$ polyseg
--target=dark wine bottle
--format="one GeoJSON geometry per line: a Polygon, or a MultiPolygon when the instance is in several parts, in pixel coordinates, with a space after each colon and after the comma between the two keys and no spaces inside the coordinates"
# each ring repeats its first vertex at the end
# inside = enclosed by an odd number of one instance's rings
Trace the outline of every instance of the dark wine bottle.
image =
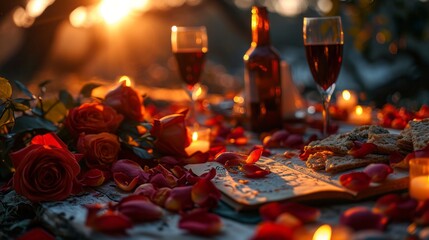
{"type": "Polygon", "coordinates": [[[245,71],[244,75],[245,85],[245,91],[246,113],[248,120],[250,130],[257,132],[263,132],[282,128],[282,112],[281,101],[282,97],[280,69],[280,64],[281,60],[279,55],[276,50],[272,47],[270,39],[270,24],[266,7],[252,6],[252,20],[251,24],[252,30],[252,41],[251,46],[244,56],[245,71]]]}

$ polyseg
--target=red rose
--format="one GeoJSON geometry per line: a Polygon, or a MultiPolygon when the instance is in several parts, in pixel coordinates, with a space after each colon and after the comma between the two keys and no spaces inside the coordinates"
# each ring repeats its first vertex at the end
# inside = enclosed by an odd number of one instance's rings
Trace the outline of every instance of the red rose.
{"type": "Polygon", "coordinates": [[[151,131],[151,133],[156,139],[154,143],[155,148],[158,152],[166,155],[179,156],[187,157],[187,152],[186,154],[185,149],[190,143],[190,136],[186,127],[185,122],[185,115],[181,114],[173,114],[164,117],[158,120],[157,118],[154,122],[154,125],[151,131]]]}
{"type": "Polygon", "coordinates": [[[13,178],[13,186],[16,192],[34,202],[49,201],[58,201],[67,198],[72,192],[74,182],[76,177],[80,172],[80,168],[75,155],[70,152],[62,141],[54,133],[50,133],[42,136],[37,136],[32,140],[32,144],[16,152],[10,154],[15,170],[13,178]]]}
{"type": "Polygon", "coordinates": [[[104,132],[99,134],[95,134],[81,135],[78,141],[77,148],[78,152],[83,154],[86,161],[86,165],[91,168],[100,167],[109,167],[113,162],[117,160],[117,157],[120,150],[120,144],[117,136],[109,133],[104,132]]]}
{"type": "Polygon", "coordinates": [[[139,93],[132,88],[125,85],[123,82],[120,86],[113,90],[108,93],[105,98],[105,104],[112,107],[118,112],[124,115],[126,118],[137,121],[141,121],[145,119],[143,117],[144,109],[143,104],[143,100],[139,93]]]}
{"type": "Polygon", "coordinates": [[[65,125],[73,136],[76,137],[81,133],[90,134],[94,134],[104,132],[115,132],[123,119],[123,116],[119,114],[112,108],[108,106],[98,103],[85,103],[80,106],[70,110],[65,120],[65,125]]]}

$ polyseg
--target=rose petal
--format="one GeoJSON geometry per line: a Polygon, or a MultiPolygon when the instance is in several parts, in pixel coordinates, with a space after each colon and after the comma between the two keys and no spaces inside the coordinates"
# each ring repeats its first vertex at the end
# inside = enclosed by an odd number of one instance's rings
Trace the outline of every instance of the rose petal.
{"type": "Polygon", "coordinates": [[[388,165],[380,163],[374,163],[365,167],[363,171],[365,173],[371,178],[371,182],[375,182],[378,183],[385,181],[389,174],[393,173],[393,168],[388,165]]]}
{"type": "Polygon", "coordinates": [[[249,154],[253,151],[257,149],[263,149],[262,153],[262,157],[263,156],[267,157],[271,155],[271,151],[268,149],[264,148],[264,146],[260,145],[254,145],[252,149],[250,150],[249,154]]]}
{"type": "Polygon", "coordinates": [[[416,211],[415,218],[415,220],[414,220],[417,224],[424,225],[424,226],[429,225],[429,200],[425,200],[427,201],[420,201],[416,211]]]}
{"type": "Polygon", "coordinates": [[[120,172],[132,178],[139,177],[144,174],[144,172],[140,165],[137,163],[133,161],[126,159],[121,159],[123,160],[119,160],[113,164],[111,169],[112,173],[116,173],[120,172]]]}
{"type": "Polygon", "coordinates": [[[210,179],[205,178],[201,178],[197,183],[192,186],[192,190],[191,195],[193,202],[195,203],[199,206],[205,208],[212,208],[216,207],[218,202],[221,197],[221,193],[220,192],[216,187],[210,180],[210,179]]]}
{"type": "Polygon", "coordinates": [[[186,230],[193,234],[201,235],[206,236],[211,236],[215,235],[219,233],[222,227],[222,223],[220,217],[212,213],[207,212],[207,210],[203,209],[195,209],[187,213],[183,214],[179,220],[178,227],[182,229],[186,230]]]}
{"type": "Polygon", "coordinates": [[[283,146],[283,142],[288,138],[290,134],[288,131],[284,130],[279,130],[275,132],[270,136],[268,136],[263,139],[263,143],[264,147],[271,148],[277,147],[281,147],[283,146]]]}
{"type": "Polygon", "coordinates": [[[301,147],[304,143],[303,135],[295,134],[290,134],[287,139],[283,142],[284,147],[286,147],[300,149],[301,147]]]}
{"type": "Polygon", "coordinates": [[[98,231],[103,232],[109,234],[125,234],[126,229],[128,229],[132,227],[132,223],[130,219],[121,213],[118,212],[108,211],[101,216],[97,216],[96,218],[89,227],[90,227],[98,231]]]}
{"type": "Polygon", "coordinates": [[[208,161],[209,159],[210,154],[209,152],[203,153],[199,151],[196,152],[190,156],[184,159],[184,164],[193,164],[204,163],[208,161]]]}
{"type": "Polygon", "coordinates": [[[90,169],[90,170],[86,172],[82,175],[80,183],[84,186],[96,187],[102,185],[104,182],[106,178],[105,177],[103,171],[102,171],[98,169],[90,169]]]}
{"type": "Polygon", "coordinates": [[[377,145],[376,145],[373,143],[361,143],[356,141],[355,140],[354,145],[348,152],[348,154],[352,155],[355,158],[362,158],[369,154],[373,153],[373,152],[377,151],[377,145]]]}
{"type": "Polygon", "coordinates": [[[284,213],[288,213],[292,215],[297,218],[304,223],[315,222],[320,216],[320,210],[316,208],[292,202],[284,203],[273,202],[268,204],[263,205],[260,209],[259,212],[262,218],[267,221],[275,221],[280,215],[284,213]]]}
{"type": "Polygon", "coordinates": [[[351,172],[353,173],[342,174],[339,179],[341,185],[350,190],[358,192],[368,188],[370,184],[371,180],[371,179],[366,173],[360,172],[351,172]]]}
{"type": "Polygon", "coordinates": [[[176,187],[172,189],[168,198],[166,199],[165,204],[165,208],[171,211],[179,211],[193,208],[194,204],[191,197],[192,186],[184,186],[182,187],[176,187]]]}
{"type": "Polygon", "coordinates": [[[258,161],[260,158],[264,150],[263,148],[258,148],[254,150],[248,155],[248,156],[245,162],[247,164],[252,164],[258,161]]]}
{"type": "Polygon", "coordinates": [[[155,193],[157,191],[153,184],[151,183],[144,183],[137,187],[134,192],[136,194],[145,196],[149,198],[153,198],[152,197],[155,193]]]}
{"type": "Polygon", "coordinates": [[[154,203],[159,206],[164,207],[165,205],[165,203],[170,194],[171,190],[172,189],[164,187],[159,189],[153,194],[151,199],[153,203],[154,203]]]}
{"type": "Polygon", "coordinates": [[[290,213],[284,212],[277,217],[276,222],[277,223],[285,226],[291,229],[296,229],[302,226],[303,224],[303,222],[299,219],[290,213]]]}
{"type": "Polygon", "coordinates": [[[38,135],[33,138],[31,142],[31,144],[43,145],[56,148],[62,148],[67,149],[67,145],[54,133],[49,133],[42,135],[38,135]]]}
{"type": "Polygon", "coordinates": [[[268,167],[265,169],[261,169],[259,166],[251,164],[244,164],[240,169],[245,175],[246,177],[253,178],[260,178],[264,177],[270,173],[270,171],[268,168],[268,167]]]}
{"type": "Polygon", "coordinates": [[[378,199],[374,207],[374,211],[381,213],[388,217],[393,221],[410,221],[414,218],[418,204],[418,202],[408,196],[402,196],[395,194],[388,194],[378,199]]]}
{"type": "Polygon", "coordinates": [[[293,238],[293,230],[290,228],[282,224],[271,222],[264,222],[258,225],[254,235],[252,236],[251,240],[269,240],[267,239],[274,240],[292,240],[293,238]]]}
{"type": "Polygon", "coordinates": [[[36,228],[33,228],[22,235],[19,237],[15,239],[18,240],[35,240],[39,239],[48,240],[55,240],[55,237],[48,232],[42,228],[38,227],[34,227],[36,228]]]}
{"type": "Polygon", "coordinates": [[[223,152],[215,156],[215,161],[216,161],[224,165],[227,161],[231,161],[231,160],[239,162],[244,161],[244,156],[234,152],[223,152]]]}
{"type": "Polygon", "coordinates": [[[341,214],[340,219],[340,223],[349,227],[357,231],[362,230],[369,229],[384,230],[388,221],[388,218],[379,213],[375,213],[366,207],[362,207],[358,206],[360,207],[355,207],[348,209],[341,214]]]}
{"type": "Polygon", "coordinates": [[[113,173],[113,178],[117,186],[122,190],[127,191],[131,191],[135,188],[139,181],[139,176],[137,176],[133,178],[132,177],[121,172],[117,172],[113,173]]]}
{"type": "Polygon", "coordinates": [[[163,215],[163,209],[156,205],[151,202],[143,200],[130,200],[128,201],[122,202],[118,207],[118,211],[120,212],[135,222],[143,222],[152,221],[160,219],[163,215]]]}

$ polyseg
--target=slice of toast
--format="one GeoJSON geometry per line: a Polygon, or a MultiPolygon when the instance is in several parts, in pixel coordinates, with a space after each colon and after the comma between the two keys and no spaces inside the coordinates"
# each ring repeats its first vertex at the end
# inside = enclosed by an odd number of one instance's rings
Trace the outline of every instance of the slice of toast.
{"type": "Polygon", "coordinates": [[[426,147],[429,143],[429,119],[425,119],[420,121],[414,120],[410,122],[409,123],[411,129],[411,133],[414,151],[422,149],[426,147]]]}
{"type": "Polygon", "coordinates": [[[387,155],[369,154],[362,158],[355,158],[351,155],[339,156],[331,155],[333,156],[327,156],[325,164],[325,171],[328,172],[333,173],[345,171],[351,169],[362,167],[366,166],[372,163],[389,163],[389,156],[387,155]]]}
{"type": "Polygon", "coordinates": [[[409,125],[407,125],[407,127],[402,130],[399,135],[396,143],[398,147],[402,150],[407,152],[411,152],[414,150],[411,132],[411,129],[409,125]]]}
{"type": "Polygon", "coordinates": [[[394,152],[400,152],[400,148],[396,145],[397,141],[399,135],[395,134],[386,133],[378,134],[369,133],[368,136],[368,143],[372,143],[376,145],[377,149],[376,153],[381,154],[388,155],[394,152]]]}
{"type": "Polygon", "coordinates": [[[313,154],[317,152],[324,151],[329,151],[339,155],[347,154],[348,150],[353,146],[353,142],[349,140],[348,139],[348,134],[335,134],[337,135],[332,135],[324,139],[320,140],[316,140],[311,142],[306,146],[304,147],[304,151],[309,154],[313,154]]]}
{"type": "Polygon", "coordinates": [[[309,156],[306,162],[306,166],[314,170],[324,170],[325,168],[325,164],[327,156],[329,156],[333,155],[333,153],[329,151],[320,151],[322,152],[317,152],[309,156]]]}

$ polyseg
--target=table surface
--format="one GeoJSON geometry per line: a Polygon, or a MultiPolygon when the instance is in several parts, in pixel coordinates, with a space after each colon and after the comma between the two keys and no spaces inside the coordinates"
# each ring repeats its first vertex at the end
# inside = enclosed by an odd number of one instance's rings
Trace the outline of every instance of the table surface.
{"type": "MultiPolygon", "coordinates": [[[[52,232],[64,238],[79,239],[118,239],[118,236],[110,236],[97,232],[93,231],[85,226],[86,210],[83,206],[88,204],[101,203],[105,203],[111,201],[117,201],[128,194],[118,190],[113,182],[109,182],[100,187],[92,189],[88,192],[84,194],[70,197],[65,201],[44,203],[37,206],[42,221],[52,232]]],[[[131,229],[127,231],[128,235],[119,238],[129,239],[208,239],[188,234],[176,226],[179,219],[179,214],[170,213],[166,211],[164,217],[158,221],[147,223],[137,224],[131,229]]],[[[223,224],[222,233],[210,239],[236,240],[243,239],[248,239],[254,234],[257,223],[244,223],[251,216],[257,219],[257,213],[238,213],[233,210],[228,208],[225,204],[220,204],[223,209],[217,209],[215,212],[221,213],[223,224]],[[230,216],[234,216],[235,220],[231,219],[230,216]]],[[[338,225],[340,214],[347,209],[356,206],[364,206],[372,209],[375,202],[375,199],[352,203],[347,203],[333,202],[322,205],[315,203],[310,204],[320,208],[322,215],[316,224],[327,223],[333,225],[338,225]]],[[[385,231],[386,239],[405,239],[407,235],[407,228],[410,223],[390,223],[385,231]]],[[[1,202],[5,206],[11,206],[23,203],[29,203],[23,198],[12,191],[2,196],[1,202]]],[[[256,142],[250,142],[249,147],[256,142]]]]}

